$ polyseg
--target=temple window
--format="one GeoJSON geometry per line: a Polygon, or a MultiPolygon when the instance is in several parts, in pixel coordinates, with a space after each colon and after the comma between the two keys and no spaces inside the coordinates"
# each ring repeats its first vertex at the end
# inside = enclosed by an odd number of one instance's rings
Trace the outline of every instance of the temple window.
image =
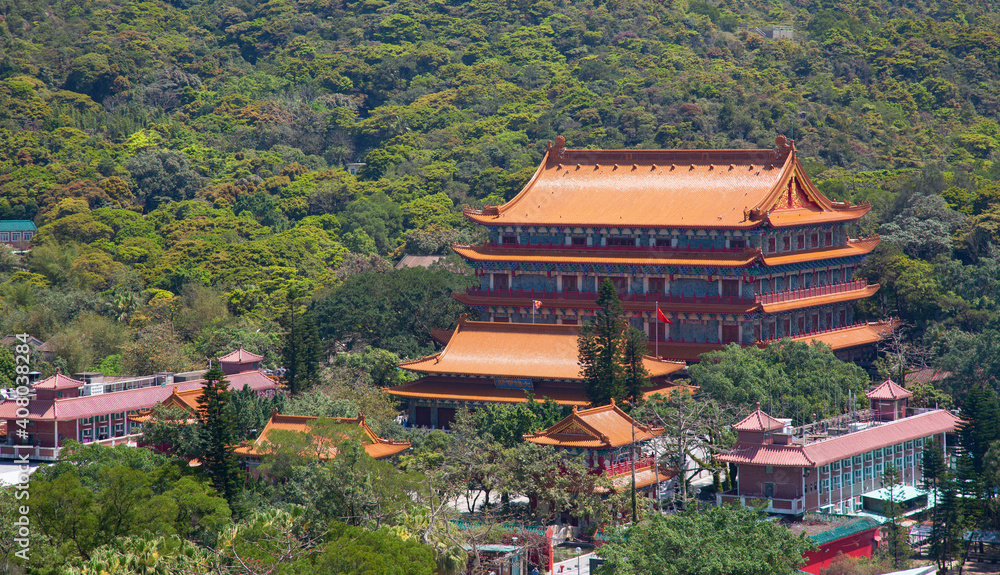
{"type": "Polygon", "coordinates": [[[515,245],[518,243],[518,239],[516,235],[504,235],[502,238],[502,245],[515,245]]]}
{"type": "Polygon", "coordinates": [[[790,236],[786,236],[782,238],[783,242],[783,251],[790,251],[791,249],[791,240],[790,236]]]}
{"type": "Polygon", "coordinates": [[[813,233],[810,237],[810,247],[819,247],[819,234],[817,233],[813,233]]]}
{"type": "Polygon", "coordinates": [[[746,246],[746,242],[744,238],[731,238],[729,244],[730,248],[737,249],[744,249],[746,246]]]}
{"type": "Polygon", "coordinates": [[[824,245],[827,246],[832,246],[833,244],[833,232],[831,231],[827,231],[824,235],[824,245]]]}
{"type": "Polygon", "coordinates": [[[576,236],[571,238],[571,245],[576,246],[587,246],[587,237],[576,237],[576,236]]]}
{"type": "Polygon", "coordinates": [[[805,235],[803,234],[799,234],[796,239],[796,241],[797,249],[801,250],[805,248],[805,235]]]}
{"type": "Polygon", "coordinates": [[[629,237],[608,237],[605,245],[612,246],[634,246],[634,240],[629,237]]]}
{"type": "Polygon", "coordinates": [[[669,238],[656,238],[654,246],[659,247],[673,247],[674,245],[673,240],[669,238]]]}

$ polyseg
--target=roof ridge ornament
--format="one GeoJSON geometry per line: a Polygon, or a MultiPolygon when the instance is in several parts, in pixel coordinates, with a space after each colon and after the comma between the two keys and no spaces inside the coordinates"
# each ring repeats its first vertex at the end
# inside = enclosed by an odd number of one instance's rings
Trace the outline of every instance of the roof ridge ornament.
{"type": "Polygon", "coordinates": [[[566,140],[564,136],[558,134],[553,142],[549,140],[546,152],[552,155],[555,159],[560,159],[564,156],[566,140]]]}
{"type": "Polygon", "coordinates": [[[777,159],[783,161],[789,154],[795,150],[794,144],[794,140],[787,139],[784,135],[778,134],[775,139],[775,146],[773,152],[777,159]]]}

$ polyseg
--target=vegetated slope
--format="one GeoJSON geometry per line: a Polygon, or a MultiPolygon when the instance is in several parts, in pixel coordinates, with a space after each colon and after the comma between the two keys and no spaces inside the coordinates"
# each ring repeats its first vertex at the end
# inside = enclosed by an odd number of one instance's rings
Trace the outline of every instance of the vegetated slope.
{"type": "MultiPolygon", "coordinates": [[[[343,280],[380,265],[371,254],[447,253],[449,244],[476,238],[459,213],[463,205],[501,202],[518,191],[537,165],[547,141],[563,134],[572,147],[771,147],[778,132],[795,139],[811,173],[834,198],[871,199],[877,207],[865,230],[917,213],[950,214],[944,204],[906,213],[915,189],[972,216],[988,218],[998,141],[1000,16],[993,2],[712,2],[390,1],[148,2],[44,2],[0,2],[0,218],[32,218],[42,228],[26,270],[2,269],[1,331],[28,330],[47,336],[63,332],[86,312],[127,325],[122,342],[166,320],[188,357],[201,357],[233,342],[251,341],[286,310],[336,290],[343,280]],[[792,25],[794,40],[770,40],[757,31],[772,25],[792,25]],[[366,163],[356,178],[342,168],[348,161],[366,163]],[[191,313],[197,302],[215,302],[211,312],[191,313]]],[[[988,225],[964,244],[967,230],[948,220],[930,231],[900,230],[949,240],[932,254],[891,252],[908,240],[892,236],[882,268],[871,271],[896,298],[908,297],[886,270],[952,253],[951,236],[957,234],[966,264],[978,260],[992,233],[988,225]]],[[[920,321],[949,319],[948,304],[919,312],[889,299],[887,309],[920,321]]],[[[426,338],[396,348],[408,354],[431,345],[426,338]]],[[[995,316],[987,304],[987,318],[967,329],[982,330],[995,316]]]]}

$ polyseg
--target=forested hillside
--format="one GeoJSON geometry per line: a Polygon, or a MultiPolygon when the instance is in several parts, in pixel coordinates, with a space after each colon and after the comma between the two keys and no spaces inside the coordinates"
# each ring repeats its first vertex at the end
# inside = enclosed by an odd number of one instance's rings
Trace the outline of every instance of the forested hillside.
{"type": "Polygon", "coordinates": [[[278,365],[283,316],[310,305],[326,344],[373,345],[407,357],[431,349],[428,327],[447,327],[460,310],[446,295],[469,280],[449,267],[393,273],[385,260],[407,253],[446,254],[452,242],[475,240],[480,232],[463,221],[460,209],[513,197],[536,167],[548,140],[563,134],[571,147],[772,147],[776,133],[793,137],[813,178],[831,198],[872,201],[875,208],[857,233],[881,233],[885,241],[865,272],[884,289],[865,309],[871,316],[900,315],[911,327],[911,340],[935,346],[933,360],[954,371],[973,370],[972,350],[983,349],[997,324],[1000,270],[991,250],[998,230],[1000,111],[1000,13],[993,2],[799,1],[793,4],[750,0],[649,2],[445,1],[414,2],[308,0],[161,2],[2,0],[0,14],[0,219],[33,219],[41,229],[24,261],[0,253],[0,333],[27,332],[50,339],[66,371],[180,369],[240,344],[265,354],[265,364],[278,365]],[[793,25],[794,40],[772,40],[757,31],[771,25],[793,25]],[[347,162],[365,163],[356,177],[344,169],[347,162]]]}

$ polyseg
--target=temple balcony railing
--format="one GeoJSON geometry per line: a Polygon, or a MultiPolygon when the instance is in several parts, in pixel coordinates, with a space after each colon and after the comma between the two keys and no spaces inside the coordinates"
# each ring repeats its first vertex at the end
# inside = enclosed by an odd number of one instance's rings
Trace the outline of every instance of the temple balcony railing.
{"type": "MultiPolygon", "coordinates": [[[[510,299],[527,299],[544,301],[547,299],[551,300],[580,301],[591,302],[596,300],[599,294],[595,292],[567,290],[503,289],[473,288],[465,290],[468,296],[510,299]]],[[[619,293],[623,302],[632,303],[696,304],[743,305],[750,307],[756,303],[754,298],[734,295],[695,295],[644,293],[619,293]]]]}
{"type": "Polygon", "coordinates": [[[853,281],[821,286],[816,286],[765,294],[759,294],[754,298],[757,303],[764,304],[771,304],[822,296],[833,295],[866,289],[869,286],[865,280],[853,280],[853,281]]]}
{"type": "Polygon", "coordinates": [[[801,515],[805,512],[805,497],[785,498],[768,497],[762,494],[754,494],[740,493],[736,489],[716,494],[717,506],[729,503],[735,503],[745,507],[749,505],[758,508],[761,504],[766,503],[766,507],[761,508],[766,513],[772,514],[801,515]]]}
{"type": "MultiPolygon", "coordinates": [[[[632,461],[623,461],[616,464],[605,466],[603,474],[609,477],[616,477],[631,473],[632,467],[632,461]]],[[[634,460],[635,464],[635,471],[638,472],[653,468],[654,460],[652,457],[639,457],[634,460]]]]}
{"type": "Polygon", "coordinates": [[[851,324],[833,327],[814,330],[796,333],[779,337],[771,338],[764,340],[760,340],[756,343],[767,344],[787,337],[796,339],[827,334],[868,325],[868,322],[864,321],[858,321],[851,324]]]}
{"type": "Polygon", "coordinates": [[[506,249],[530,251],[570,250],[582,252],[603,252],[614,251],[626,253],[656,252],[673,253],[722,254],[761,253],[759,248],[735,247],[728,248],[722,247],[691,247],[616,245],[577,245],[555,244],[535,244],[501,243],[488,241],[482,244],[483,248],[498,249],[506,249]]]}

